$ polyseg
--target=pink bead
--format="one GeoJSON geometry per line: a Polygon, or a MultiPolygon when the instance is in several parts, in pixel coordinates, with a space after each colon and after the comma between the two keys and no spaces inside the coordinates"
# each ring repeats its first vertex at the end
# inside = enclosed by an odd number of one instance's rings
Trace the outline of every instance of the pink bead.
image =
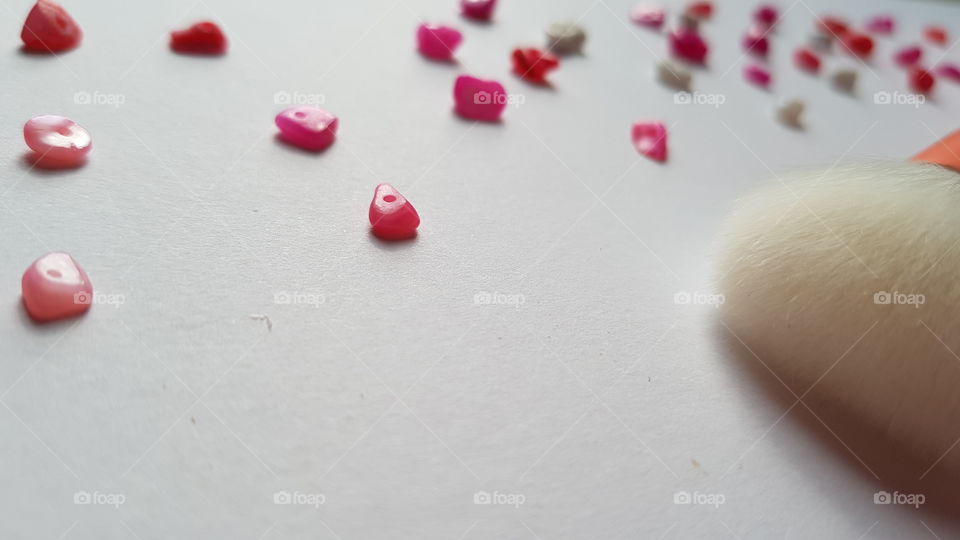
{"type": "Polygon", "coordinates": [[[894,58],[895,62],[902,67],[907,67],[915,65],[921,60],[923,53],[923,49],[918,46],[910,46],[899,50],[895,53],[894,58]]]}
{"type": "Polygon", "coordinates": [[[708,52],[708,45],[700,36],[697,32],[687,29],[675,29],[670,33],[669,38],[670,48],[673,55],[692,63],[699,64],[704,63],[708,52]]]}
{"type": "Polygon", "coordinates": [[[768,5],[762,5],[757,8],[754,13],[754,20],[759,24],[765,27],[773,27],[779,18],[779,11],[775,6],[767,4],[768,5]]]}
{"type": "Polygon", "coordinates": [[[452,59],[455,51],[462,41],[462,33],[451,27],[439,25],[422,24],[418,29],[417,34],[417,39],[419,51],[426,57],[438,60],[447,61],[452,59]]]}
{"type": "Polygon", "coordinates": [[[298,106],[283,110],[275,118],[275,122],[280,131],[281,138],[291,144],[307,150],[320,151],[330,146],[335,140],[338,124],[338,118],[325,110],[309,106],[298,106]]]}
{"type": "Polygon", "coordinates": [[[400,240],[414,236],[420,223],[420,217],[411,203],[390,184],[381,184],[376,187],[374,195],[369,208],[369,220],[371,224],[373,233],[381,239],[390,240],[400,240]]]}
{"type": "Polygon", "coordinates": [[[895,24],[893,17],[886,15],[878,15],[867,21],[866,28],[872,32],[882,34],[889,34],[893,32],[895,24]]]}
{"type": "Polygon", "coordinates": [[[492,18],[493,11],[496,5],[496,0],[461,0],[460,4],[462,13],[465,17],[486,22],[492,18]]]}
{"type": "Polygon", "coordinates": [[[93,289],[87,274],[71,256],[65,253],[50,253],[38,259],[22,275],[22,300],[29,315],[38,322],[50,321],[80,314],[88,310],[91,304],[93,289]]]}
{"type": "Polygon", "coordinates": [[[743,46],[746,52],[752,53],[761,57],[766,57],[769,50],[769,42],[766,35],[766,30],[762,28],[754,26],[748,30],[743,40],[743,46]]]}
{"type": "Polygon", "coordinates": [[[935,69],[937,75],[956,82],[960,82],[960,66],[952,63],[945,63],[940,65],[935,69]]]}
{"type": "Polygon", "coordinates": [[[482,121],[493,122],[498,121],[507,104],[508,96],[503,86],[497,81],[479,79],[471,76],[463,75],[456,79],[454,90],[455,110],[458,114],[465,118],[482,121]]]}
{"type": "Polygon", "coordinates": [[[768,87],[772,80],[772,77],[769,71],[759,65],[753,64],[745,66],[744,75],[747,80],[752,83],[765,88],[768,87]]]}
{"type": "Polygon", "coordinates": [[[659,122],[640,122],[633,125],[631,134],[632,140],[638,152],[658,162],[664,162],[667,157],[667,131],[665,125],[659,122]]]}
{"type": "Polygon", "coordinates": [[[633,8],[630,15],[631,19],[634,23],[652,28],[659,29],[663,24],[665,20],[665,12],[658,7],[644,4],[640,4],[633,8]]]}
{"type": "Polygon", "coordinates": [[[25,123],[23,130],[24,139],[28,147],[34,151],[32,158],[37,166],[53,168],[69,168],[78,166],[84,163],[92,145],[92,140],[88,131],[75,122],[64,117],[51,115],[36,116],[25,123]]]}

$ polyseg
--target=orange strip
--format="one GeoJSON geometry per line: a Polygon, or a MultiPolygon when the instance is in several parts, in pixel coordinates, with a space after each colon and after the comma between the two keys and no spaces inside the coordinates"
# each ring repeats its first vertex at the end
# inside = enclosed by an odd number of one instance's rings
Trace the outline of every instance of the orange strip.
{"type": "Polygon", "coordinates": [[[956,170],[960,173],[960,130],[957,130],[921,152],[912,158],[913,161],[920,161],[933,163],[956,170]]]}

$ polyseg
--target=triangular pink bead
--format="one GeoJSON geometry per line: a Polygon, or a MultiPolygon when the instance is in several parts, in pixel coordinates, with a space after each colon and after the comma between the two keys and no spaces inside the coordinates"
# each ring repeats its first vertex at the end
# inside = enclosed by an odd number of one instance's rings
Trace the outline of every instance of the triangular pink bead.
{"type": "Polygon", "coordinates": [[[632,140],[638,152],[658,162],[662,162],[666,161],[667,155],[667,130],[665,125],[659,122],[641,122],[633,124],[632,133],[632,140]]]}
{"type": "Polygon", "coordinates": [[[35,321],[42,322],[78,315],[88,310],[92,302],[93,290],[92,285],[86,273],[72,257],[65,253],[50,253],[38,259],[22,275],[22,300],[27,311],[35,321]]]}
{"type": "Polygon", "coordinates": [[[380,184],[376,188],[369,210],[369,220],[371,224],[373,233],[381,239],[390,240],[399,240],[414,236],[420,223],[420,217],[411,203],[390,184],[380,184]]]}

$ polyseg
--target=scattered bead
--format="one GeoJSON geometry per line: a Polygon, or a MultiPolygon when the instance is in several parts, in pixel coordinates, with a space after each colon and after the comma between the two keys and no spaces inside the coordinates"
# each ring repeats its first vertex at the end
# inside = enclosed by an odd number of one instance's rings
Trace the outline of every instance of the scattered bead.
{"type": "Polygon", "coordinates": [[[519,48],[514,50],[511,57],[513,65],[513,70],[515,74],[526,80],[535,84],[544,85],[548,83],[546,76],[549,72],[559,67],[559,61],[554,55],[536,48],[519,48]]]}
{"type": "Polygon", "coordinates": [[[828,16],[822,16],[817,18],[817,29],[826,33],[836,38],[841,38],[848,32],[849,28],[846,22],[836,17],[828,16]]]}
{"type": "Polygon", "coordinates": [[[462,15],[468,18],[481,21],[489,21],[492,17],[494,9],[496,5],[496,0],[461,0],[460,4],[462,15]]]}
{"type": "Polygon", "coordinates": [[[491,80],[484,80],[463,74],[456,79],[454,90],[455,112],[464,118],[481,121],[492,122],[498,121],[507,104],[507,94],[504,88],[499,82],[491,80]]]}
{"type": "Polygon", "coordinates": [[[940,64],[936,69],[936,73],[940,76],[955,82],[960,82],[960,66],[952,63],[946,63],[944,64],[940,64]]]}
{"type": "Polygon", "coordinates": [[[671,52],[675,56],[695,64],[700,64],[704,63],[708,52],[708,45],[698,33],[683,29],[676,29],[669,33],[669,41],[671,52]]]}
{"type": "Polygon", "coordinates": [[[417,31],[418,50],[425,56],[432,59],[444,61],[449,61],[453,59],[454,52],[462,41],[463,37],[459,31],[451,27],[440,25],[421,24],[417,31]]]}
{"type": "Polygon", "coordinates": [[[275,122],[280,131],[281,138],[288,143],[307,150],[320,151],[330,146],[335,140],[339,122],[337,117],[322,109],[310,106],[298,106],[283,110],[275,118],[275,122]]]}
{"type": "Polygon", "coordinates": [[[918,46],[909,46],[897,51],[894,56],[894,61],[902,67],[907,67],[915,65],[921,60],[923,53],[923,49],[918,46]]]}
{"type": "Polygon", "coordinates": [[[691,86],[692,76],[690,71],[684,67],[668,60],[664,60],[658,64],[657,69],[658,79],[664,84],[677,90],[689,91],[691,86]]]}
{"type": "Polygon", "coordinates": [[[783,123],[791,127],[800,128],[803,126],[802,117],[805,107],[804,102],[798,99],[788,101],[778,108],[777,113],[778,119],[783,123]]]}
{"type": "Polygon", "coordinates": [[[797,66],[803,70],[814,74],[819,72],[821,62],[819,57],[812,50],[802,47],[795,52],[794,57],[797,66]]]}
{"type": "Polygon", "coordinates": [[[225,35],[216,23],[204,21],[195,24],[184,30],[171,31],[170,48],[178,53],[200,55],[221,55],[227,52],[227,40],[225,35]]]}
{"type": "Polygon", "coordinates": [[[926,94],[933,90],[935,83],[935,77],[925,69],[914,67],[910,70],[909,77],[910,88],[917,93],[926,94]]]}
{"type": "Polygon", "coordinates": [[[865,34],[849,31],[842,38],[842,42],[846,50],[855,55],[862,58],[869,57],[874,47],[874,43],[872,38],[865,34]]]}
{"type": "Polygon", "coordinates": [[[840,69],[833,73],[831,77],[831,82],[835,88],[845,93],[852,93],[855,89],[858,76],[857,72],[851,69],[840,69]]]}
{"type": "Polygon", "coordinates": [[[29,315],[38,322],[45,322],[81,314],[89,309],[92,302],[93,288],[87,274],[71,256],[65,253],[50,253],[38,259],[22,275],[22,301],[29,315]]]}
{"type": "Polygon", "coordinates": [[[574,54],[580,53],[586,40],[586,34],[583,28],[575,23],[571,22],[558,22],[550,25],[546,30],[547,42],[547,46],[550,51],[563,55],[574,54]]]}
{"type": "Polygon", "coordinates": [[[755,26],[750,28],[744,37],[743,42],[743,46],[746,52],[754,54],[760,57],[766,57],[769,50],[769,41],[766,35],[766,30],[760,27],[755,26]]]}
{"type": "Polygon", "coordinates": [[[83,164],[92,146],[92,140],[88,131],[75,122],[65,117],[50,115],[45,115],[32,118],[25,123],[23,130],[24,139],[28,147],[34,151],[32,158],[36,165],[48,168],[72,168],[83,164]]]}
{"type": "Polygon", "coordinates": [[[658,122],[641,122],[633,124],[631,135],[633,143],[638,152],[658,162],[664,162],[667,157],[667,130],[665,124],[658,122]]]}
{"type": "Polygon", "coordinates": [[[50,0],[38,0],[29,13],[24,23],[21,33],[24,50],[32,52],[50,53],[64,51],[74,48],[79,45],[82,39],[82,32],[79,26],[63,7],[50,0]]]}
{"type": "Polygon", "coordinates": [[[766,4],[758,7],[754,12],[753,19],[759,24],[768,28],[773,27],[776,23],[779,17],[779,12],[776,6],[766,4]]]}
{"type": "Polygon", "coordinates": [[[633,8],[630,15],[632,21],[637,24],[657,29],[661,28],[665,20],[665,13],[661,8],[645,4],[640,4],[633,8]]]}
{"type": "Polygon", "coordinates": [[[831,52],[834,39],[832,35],[821,32],[816,32],[810,36],[809,41],[811,48],[822,53],[827,53],[831,52]]]}
{"type": "Polygon", "coordinates": [[[708,1],[699,1],[689,4],[686,10],[686,13],[698,19],[704,20],[712,17],[713,11],[713,4],[708,1]]]}
{"type": "Polygon", "coordinates": [[[385,240],[401,240],[414,236],[420,223],[420,217],[411,203],[390,184],[381,184],[376,187],[374,195],[369,208],[369,220],[371,224],[373,233],[378,237],[385,240]]]}
{"type": "Polygon", "coordinates": [[[924,29],[924,36],[931,42],[937,45],[944,46],[947,44],[948,38],[948,33],[945,28],[938,26],[929,26],[924,29]]]}
{"type": "Polygon", "coordinates": [[[866,27],[869,31],[880,34],[890,34],[894,32],[895,22],[892,16],[886,15],[877,15],[867,21],[866,27]]]}
{"type": "Polygon", "coordinates": [[[748,64],[744,69],[744,77],[750,82],[766,89],[770,84],[772,80],[772,76],[768,70],[756,64],[748,64]]]}

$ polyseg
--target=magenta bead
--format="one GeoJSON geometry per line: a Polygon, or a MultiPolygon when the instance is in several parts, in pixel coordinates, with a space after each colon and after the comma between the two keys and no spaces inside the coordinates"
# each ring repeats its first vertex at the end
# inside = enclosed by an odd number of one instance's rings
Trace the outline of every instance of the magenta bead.
{"type": "Polygon", "coordinates": [[[669,36],[670,49],[673,55],[692,63],[699,64],[704,63],[708,52],[708,45],[696,31],[680,28],[672,31],[669,36]]]}
{"type": "Polygon", "coordinates": [[[448,61],[452,59],[455,51],[462,41],[462,36],[461,32],[449,26],[423,24],[418,27],[417,35],[418,49],[425,56],[437,60],[448,61]]]}
{"type": "Polygon", "coordinates": [[[462,13],[465,17],[476,20],[485,21],[489,21],[492,17],[494,9],[496,5],[496,0],[461,0],[460,4],[462,13]]]}
{"type": "Polygon", "coordinates": [[[70,168],[83,164],[92,146],[92,140],[88,131],[75,122],[65,117],[50,115],[45,115],[32,118],[25,123],[23,130],[24,141],[30,149],[34,151],[32,158],[36,164],[42,167],[57,168],[70,168]]]}
{"type": "Polygon", "coordinates": [[[766,4],[758,7],[754,13],[754,20],[761,25],[767,27],[771,27],[775,25],[779,17],[779,10],[773,5],[766,4]]]}
{"type": "Polygon", "coordinates": [[[281,138],[291,144],[312,151],[320,151],[330,146],[335,140],[338,124],[338,118],[325,110],[309,106],[298,106],[283,110],[275,118],[275,122],[280,131],[281,138]]]}
{"type": "Polygon", "coordinates": [[[873,17],[867,22],[866,27],[871,32],[882,34],[889,34],[893,32],[895,25],[893,17],[886,15],[880,15],[873,17]]]}
{"type": "Polygon", "coordinates": [[[460,116],[469,119],[490,122],[498,121],[507,104],[508,96],[503,86],[497,81],[480,79],[472,76],[462,75],[456,79],[454,90],[455,110],[460,116]]]}
{"type": "Polygon", "coordinates": [[[87,274],[71,256],[65,253],[50,253],[38,259],[22,275],[22,301],[29,315],[36,321],[43,322],[78,315],[88,310],[92,302],[93,288],[87,274]]]}
{"type": "Polygon", "coordinates": [[[945,63],[938,66],[935,71],[937,75],[955,82],[960,82],[960,66],[952,63],[945,63]]]}
{"type": "Polygon", "coordinates": [[[910,46],[899,50],[895,53],[894,58],[895,62],[902,67],[907,67],[915,65],[921,60],[923,53],[923,49],[918,46],[910,46]]]}
{"type": "Polygon", "coordinates": [[[756,64],[749,64],[744,69],[744,75],[747,80],[752,83],[765,88],[768,87],[772,80],[772,76],[768,70],[756,64]]]}
{"type": "Polygon", "coordinates": [[[659,162],[664,162],[667,158],[667,139],[668,135],[666,126],[662,123],[658,122],[639,122],[632,125],[631,138],[636,149],[639,153],[659,162]]]}
{"type": "Polygon", "coordinates": [[[743,41],[743,46],[745,51],[761,57],[766,57],[769,50],[769,41],[766,35],[766,30],[759,27],[753,27],[745,34],[743,41]]]}

